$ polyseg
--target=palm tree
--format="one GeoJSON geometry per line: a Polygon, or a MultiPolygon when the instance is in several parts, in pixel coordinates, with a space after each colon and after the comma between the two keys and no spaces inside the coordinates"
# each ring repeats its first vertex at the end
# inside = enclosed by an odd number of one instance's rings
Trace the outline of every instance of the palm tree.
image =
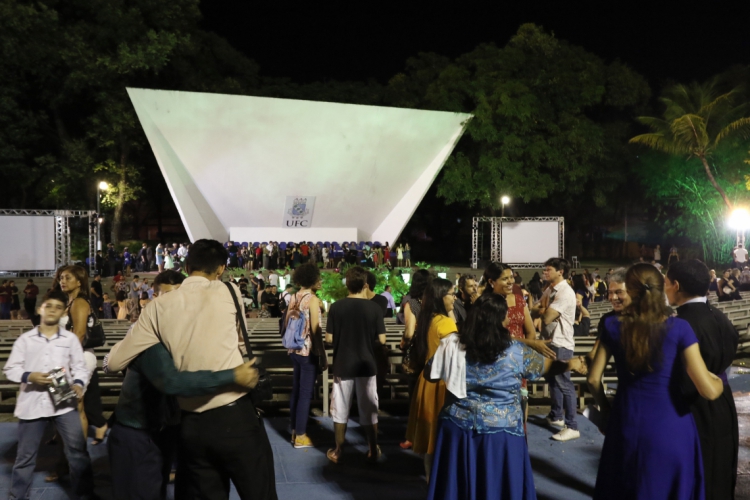
{"type": "Polygon", "coordinates": [[[707,160],[722,141],[732,135],[737,134],[746,137],[750,134],[750,112],[747,101],[736,106],[735,101],[741,94],[741,89],[737,88],[725,93],[720,93],[718,81],[714,79],[704,84],[677,85],[665,91],[660,100],[666,107],[662,118],[654,117],[638,117],[637,120],[650,128],[653,132],[636,136],[630,139],[630,143],[645,145],[653,149],[675,155],[685,155],[698,158],[702,163],[709,181],[721,196],[729,210],[732,211],[732,204],[726,193],[717,182],[707,160]]]}

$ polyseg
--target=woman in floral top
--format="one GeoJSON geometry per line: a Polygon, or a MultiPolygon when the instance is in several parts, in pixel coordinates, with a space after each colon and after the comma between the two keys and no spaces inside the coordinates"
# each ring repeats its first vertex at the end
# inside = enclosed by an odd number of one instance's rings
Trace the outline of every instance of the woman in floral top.
{"type": "Polygon", "coordinates": [[[532,470],[523,425],[523,412],[521,408],[520,391],[522,379],[536,380],[548,372],[555,373],[581,369],[582,361],[577,357],[565,362],[552,361],[512,338],[508,329],[508,307],[505,298],[497,294],[485,294],[474,303],[461,333],[444,339],[425,373],[430,373],[430,379],[440,378],[446,382],[449,392],[452,387],[461,395],[448,392],[445,406],[440,415],[438,434],[427,499],[460,498],[470,499],[497,498],[520,500],[536,499],[532,470]],[[457,390],[456,380],[466,380],[457,390]]]}
{"type": "Polygon", "coordinates": [[[300,289],[290,301],[289,310],[297,308],[306,316],[308,326],[305,336],[305,343],[303,348],[297,350],[289,349],[289,354],[293,364],[293,384],[290,402],[290,415],[292,434],[292,443],[295,448],[309,448],[314,446],[306,432],[311,400],[313,395],[315,382],[318,368],[314,357],[310,357],[310,350],[312,346],[312,335],[320,329],[320,301],[315,294],[315,290],[320,280],[320,272],[317,266],[313,264],[306,264],[298,267],[293,273],[293,281],[300,289]]]}

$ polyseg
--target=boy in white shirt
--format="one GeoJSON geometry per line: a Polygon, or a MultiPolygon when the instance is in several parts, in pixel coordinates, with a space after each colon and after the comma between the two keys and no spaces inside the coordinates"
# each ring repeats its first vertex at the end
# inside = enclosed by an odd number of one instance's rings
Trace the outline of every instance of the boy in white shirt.
{"type": "Polygon", "coordinates": [[[81,498],[94,498],[92,468],[77,408],[77,400],[82,399],[85,387],[91,375],[87,370],[80,341],[75,334],[59,327],[59,322],[67,308],[67,296],[59,291],[51,291],[44,297],[40,310],[41,321],[39,326],[21,335],[14,344],[11,353],[3,370],[8,380],[21,384],[14,414],[19,419],[18,430],[18,445],[15,462],[12,471],[9,498],[14,499],[28,499],[34,471],[38,449],[49,422],[53,421],[62,439],[65,454],[69,462],[71,481],[74,492],[81,498]],[[68,382],[77,396],[55,405],[48,387],[52,382],[49,372],[58,367],[63,368],[68,382]]]}

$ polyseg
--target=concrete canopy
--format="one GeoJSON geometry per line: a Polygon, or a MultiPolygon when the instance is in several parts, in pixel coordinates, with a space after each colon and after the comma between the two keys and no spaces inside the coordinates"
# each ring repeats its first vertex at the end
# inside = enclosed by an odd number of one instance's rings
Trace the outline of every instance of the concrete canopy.
{"type": "Polygon", "coordinates": [[[471,115],[457,113],[257,97],[128,88],[128,93],[192,242],[201,238],[240,241],[395,241],[432,183],[460,138],[471,115]],[[281,226],[287,196],[315,196],[315,204],[310,228],[290,228],[281,226]]]}

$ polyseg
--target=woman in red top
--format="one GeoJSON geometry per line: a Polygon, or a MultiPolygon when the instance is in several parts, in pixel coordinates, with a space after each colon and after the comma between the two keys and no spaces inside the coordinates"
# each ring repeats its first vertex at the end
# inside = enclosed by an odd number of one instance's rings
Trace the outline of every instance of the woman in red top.
{"type": "MultiPolygon", "coordinates": [[[[546,345],[550,342],[538,339],[528,307],[521,293],[513,293],[515,281],[513,270],[507,265],[500,263],[490,263],[484,272],[482,282],[486,285],[483,294],[494,293],[505,297],[507,304],[507,319],[510,323],[506,326],[512,337],[532,348],[547,358],[556,359],[555,352],[546,345]]],[[[522,404],[525,421],[527,416],[527,382],[524,378],[522,382],[522,404]]]]}

